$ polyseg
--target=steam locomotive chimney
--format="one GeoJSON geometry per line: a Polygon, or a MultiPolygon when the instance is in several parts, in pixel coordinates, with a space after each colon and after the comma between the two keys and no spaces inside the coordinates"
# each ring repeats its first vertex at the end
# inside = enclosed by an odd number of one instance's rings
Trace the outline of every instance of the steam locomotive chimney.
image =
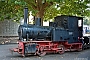
{"type": "Polygon", "coordinates": [[[36,18],[35,21],[35,25],[40,26],[41,26],[41,18],[36,18]]]}
{"type": "Polygon", "coordinates": [[[27,21],[28,15],[28,8],[26,6],[24,9],[24,25],[27,25],[27,21]]]}

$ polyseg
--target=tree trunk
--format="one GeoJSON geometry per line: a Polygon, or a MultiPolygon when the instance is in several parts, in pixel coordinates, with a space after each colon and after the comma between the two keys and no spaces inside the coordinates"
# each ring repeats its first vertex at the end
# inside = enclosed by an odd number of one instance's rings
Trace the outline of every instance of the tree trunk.
{"type": "Polygon", "coordinates": [[[43,11],[39,11],[36,15],[35,19],[36,18],[41,18],[41,26],[43,26],[43,20],[44,12],[43,11]]]}
{"type": "Polygon", "coordinates": [[[48,7],[52,5],[52,3],[45,2],[47,1],[45,0],[35,0],[35,4],[37,5],[33,5],[32,3],[32,7],[36,10],[38,11],[36,15],[34,16],[37,18],[41,18],[41,26],[43,26],[43,18],[46,6],[47,7],[48,5],[48,7]]]}
{"type": "Polygon", "coordinates": [[[44,10],[45,10],[44,5],[41,0],[37,0],[36,5],[37,3],[37,9],[38,11],[36,15],[36,18],[41,18],[41,26],[43,26],[43,22],[44,10]]]}

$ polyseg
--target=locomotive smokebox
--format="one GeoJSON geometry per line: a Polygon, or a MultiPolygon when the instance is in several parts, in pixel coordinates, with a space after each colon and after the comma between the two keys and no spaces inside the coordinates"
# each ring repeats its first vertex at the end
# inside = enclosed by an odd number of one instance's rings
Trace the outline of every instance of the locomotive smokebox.
{"type": "Polygon", "coordinates": [[[26,6],[24,9],[24,25],[27,25],[27,21],[28,15],[28,8],[26,6]]]}

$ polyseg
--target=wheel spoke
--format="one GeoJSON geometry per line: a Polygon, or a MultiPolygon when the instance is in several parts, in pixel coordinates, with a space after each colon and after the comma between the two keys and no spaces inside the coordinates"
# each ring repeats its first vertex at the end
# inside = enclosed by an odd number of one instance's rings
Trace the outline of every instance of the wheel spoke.
{"type": "Polygon", "coordinates": [[[65,47],[63,45],[59,45],[58,48],[60,48],[60,49],[59,53],[62,54],[65,52],[65,47]]]}
{"type": "Polygon", "coordinates": [[[41,46],[37,52],[38,56],[42,56],[46,55],[46,51],[45,53],[43,46],[42,48],[41,46]]]}

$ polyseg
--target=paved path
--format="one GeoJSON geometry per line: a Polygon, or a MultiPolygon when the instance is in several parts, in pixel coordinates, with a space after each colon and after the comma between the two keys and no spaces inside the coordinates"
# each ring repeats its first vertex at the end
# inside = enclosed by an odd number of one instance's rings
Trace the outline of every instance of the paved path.
{"type": "Polygon", "coordinates": [[[85,50],[80,52],[66,52],[63,54],[62,55],[58,54],[46,54],[46,55],[42,57],[34,56],[28,56],[24,58],[19,54],[18,53],[14,53],[13,55],[10,53],[9,48],[17,47],[17,44],[7,44],[5,45],[0,45],[0,60],[90,60],[90,49],[85,50]]]}

